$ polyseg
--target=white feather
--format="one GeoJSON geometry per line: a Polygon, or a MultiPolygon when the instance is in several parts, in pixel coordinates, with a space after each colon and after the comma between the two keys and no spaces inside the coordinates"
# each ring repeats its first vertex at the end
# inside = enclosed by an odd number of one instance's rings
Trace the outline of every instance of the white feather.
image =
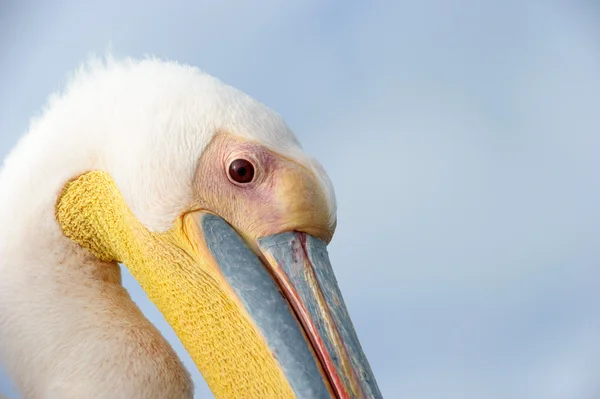
{"type": "Polygon", "coordinates": [[[317,163],[304,154],[296,137],[278,115],[257,101],[195,68],[153,59],[116,61],[108,57],[106,61],[92,60],[75,74],[64,93],[52,97],[43,113],[31,123],[29,131],[7,158],[0,174],[0,338],[0,358],[26,398],[161,398],[191,397],[192,386],[188,376],[172,350],[136,307],[118,282],[106,285],[108,280],[121,278],[113,265],[103,265],[61,235],[53,211],[57,196],[67,180],[89,170],[105,170],[114,178],[130,208],[140,221],[153,231],[165,231],[191,201],[191,184],[199,156],[218,129],[259,142],[277,152],[313,168],[329,198],[331,221],[335,219],[335,200],[330,181],[317,163]],[[154,357],[144,352],[148,346],[158,350],[154,357]]]}

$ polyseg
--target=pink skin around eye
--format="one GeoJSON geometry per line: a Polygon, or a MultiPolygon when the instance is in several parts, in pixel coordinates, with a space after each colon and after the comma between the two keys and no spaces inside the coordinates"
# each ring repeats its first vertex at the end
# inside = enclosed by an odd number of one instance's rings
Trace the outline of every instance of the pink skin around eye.
{"type": "Polygon", "coordinates": [[[278,172],[283,166],[276,156],[260,144],[245,142],[238,138],[225,134],[218,134],[207,148],[200,160],[196,180],[199,206],[220,215],[233,225],[240,226],[251,220],[258,221],[262,224],[276,226],[281,218],[283,210],[278,199],[275,188],[278,172]],[[237,159],[249,160],[254,167],[254,176],[251,182],[245,183],[234,182],[230,174],[230,165],[237,159]]]}
{"type": "Polygon", "coordinates": [[[241,233],[257,237],[261,237],[288,230],[300,230],[324,239],[327,243],[332,233],[324,197],[312,172],[301,165],[262,146],[225,133],[219,133],[207,147],[199,162],[195,181],[196,209],[204,209],[221,216],[241,233]],[[250,183],[238,183],[232,180],[228,170],[235,159],[246,159],[254,165],[254,177],[250,183]]]}
{"type": "Polygon", "coordinates": [[[272,193],[273,185],[279,168],[283,166],[279,160],[268,150],[260,144],[243,142],[233,139],[227,142],[221,149],[222,156],[225,160],[224,164],[228,174],[231,163],[238,159],[245,159],[252,163],[254,167],[254,178],[250,184],[243,184],[244,188],[249,188],[245,191],[245,195],[251,196],[257,200],[266,200],[262,194],[272,193]]]}

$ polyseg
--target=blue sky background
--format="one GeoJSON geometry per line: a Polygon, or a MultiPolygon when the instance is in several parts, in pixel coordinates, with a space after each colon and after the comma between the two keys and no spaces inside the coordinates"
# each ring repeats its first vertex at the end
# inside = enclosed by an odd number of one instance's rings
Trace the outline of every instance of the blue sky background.
{"type": "MultiPolygon", "coordinates": [[[[330,250],[337,277],[385,398],[444,399],[594,399],[600,397],[600,245],[600,5],[590,0],[477,1],[473,0],[375,1],[172,1],[165,7],[154,1],[54,2],[0,0],[0,158],[14,145],[50,93],[62,87],[68,74],[92,51],[104,53],[110,42],[115,56],[151,54],[196,65],[277,109],[294,129],[309,152],[321,160],[335,182],[339,203],[339,226],[330,250]]],[[[166,323],[127,273],[125,283],[146,314],[159,326],[187,363],[197,384],[197,398],[213,397],[166,323]]],[[[7,378],[0,373],[0,392],[17,397],[7,378]]]]}

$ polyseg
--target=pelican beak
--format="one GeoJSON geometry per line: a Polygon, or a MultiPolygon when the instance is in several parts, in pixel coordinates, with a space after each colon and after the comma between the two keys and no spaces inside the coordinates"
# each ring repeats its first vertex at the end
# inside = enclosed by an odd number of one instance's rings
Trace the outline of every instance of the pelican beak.
{"type": "MultiPolygon", "coordinates": [[[[360,345],[337,284],[328,257],[325,242],[314,236],[328,237],[325,233],[312,235],[300,232],[310,216],[317,214],[317,208],[304,212],[286,212],[292,224],[276,225],[267,222],[267,233],[241,234],[222,218],[208,211],[193,211],[182,216],[171,230],[159,233],[148,231],[129,209],[112,178],[105,172],[91,171],[65,185],[56,205],[56,218],[65,235],[89,250],[101,261],[124,263],[174,330],[217,398],[311,399],[381,398],[375,379],[360,345]]],[[[299,190],[302,180],[288,178],[285,186],[299,190]]],[[[304,194],[285,198],[309,198],[304,194]]],[[[300,204],[293,209],[305,209],[300,204]]]]}
{"type": "Polygon", "coordinates": [[[246,243],[226,221],[216,215],[198,212],[193,216],[197,227],[195,239],[201,241],[199,247],[208,249],[208,256],[236,298],[243,307],[275,359],[297,398],[381,398],[380,393],[369,364],[362,349],[344,302],[329,260],[325,242],[308,234],[292,231],[259,238],[256,246],[258,254],[254,253],[246,243]]]}

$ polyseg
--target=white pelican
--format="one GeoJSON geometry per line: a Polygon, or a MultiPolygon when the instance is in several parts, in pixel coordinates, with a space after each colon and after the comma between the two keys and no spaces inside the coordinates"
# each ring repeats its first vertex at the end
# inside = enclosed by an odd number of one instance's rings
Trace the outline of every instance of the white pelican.
{"type": "Polygon", "coordinates": [[[24,398],[192,398],[193,386],[187,371],[158,330],[145,318],[121,284],[119,262],[125,264],[177,334],[217,398],[380,398],[381,394],[357,338],[336,283],[326,252],[337,222],[333,186],[320,166],[305,154],[295,136],[277,114],[255,100],[192,67],[152,59],[115,61],[110,59],[81,68],[62,94],[52,97],[44,111],[6,159],[0,178],[0,360],[24,398]]]}

